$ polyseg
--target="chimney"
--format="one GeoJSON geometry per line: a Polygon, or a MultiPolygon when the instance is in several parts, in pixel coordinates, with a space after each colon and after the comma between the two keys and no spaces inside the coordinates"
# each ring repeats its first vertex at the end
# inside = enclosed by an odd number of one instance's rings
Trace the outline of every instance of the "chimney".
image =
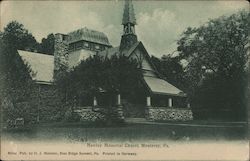
{"type": "Polygon", "coordinates": [[[56,34],[55,35],[54,53],[54,78],[55,80],[59,72],[67,71],[68,69],[68,46],[69,46],[67,42],[67,35],[62,34],[58,33],[56,34]]]}

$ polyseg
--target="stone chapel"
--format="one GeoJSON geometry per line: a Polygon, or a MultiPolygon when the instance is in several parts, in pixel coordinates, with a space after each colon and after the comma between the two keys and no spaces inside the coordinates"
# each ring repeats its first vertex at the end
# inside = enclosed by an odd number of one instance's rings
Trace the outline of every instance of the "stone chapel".
{"type": "MultiPolygon", "coordinates": [[[[53,83],[54,77],[61,67],[67,67],[69,70],[76,66],[83,60],[87,59],[89,56],[97,54],[104,57],[110,57],[116,54],[125,56],[129,59],[136,59],[140,64],[140,69],[144,76],[139,80],[143,82],[145,90],[145,94],[140,96],[142,101],[137,105],[130,104],[118,93],[116,97],[117,100],[116,105],[117,110],[122,119],[128,117],[142,117],[152,121],[167,120],[192,120],[193,118],[191,109],[188,103],[186,94],[182,91],[166,81],[157,70],[150,59],[150,53],[147,52],[146,48],[136,35],[136,18],[132,0],[126,0],[125,2],[122,21],[123,32],[119,46],[115,47],[111,45],[105,33],[85,28],[87,27],[65,34],[55,33],[55,49],[54,56],[47,55],[39,53],[35,53],[27,51],[18,50],[19,54],[25,63],[27,63],[35,74],[32,78],[36,82],[38,90],[37,95],[39,100],[37,106],[45,106],[48,108],[53,108],[53,95],[56,93],[50,92],[53,87],[53,83]]],[[[102,108],[97,96],[93,96],[89,104],[84,106],[79,105],[75,112],[82,116],[82,120],[92,120],[101,119],[104,117],[97,109],[102,108]]]]}

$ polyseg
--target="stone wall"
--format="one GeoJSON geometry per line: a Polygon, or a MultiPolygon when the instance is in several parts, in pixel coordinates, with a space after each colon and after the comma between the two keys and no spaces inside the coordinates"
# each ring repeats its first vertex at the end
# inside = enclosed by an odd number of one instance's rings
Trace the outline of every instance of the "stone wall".
{"type": "Polygon", "coordinates": [[[73,111],[80,115],[80,121],[88,121],[92,122],[99,121],[104,121],[106,119],[104,114],[100,113],[101,112],[94,111],[93,112],[92,107],[88,107],[86,108],[75,110],[73,111]]]}
{"type": "Polygon", "coordinates": [[[30,104],[32,104],[35,111],[34,115],[35,114],[38,118],[37,119],[37,121],[45,122],[52,121],[56,121],[61,118],[59,113],[63,110],[61,110],[60,101],[57,91],[54,85],[40,84],[36,84],[36,88],[34,89],[34,93],[32,93],[32,99],[30,100],[30,104]]]}
{"type": "Polygon", "coordinates": [[[54,54],[54,76],[56,76],[58,72],[59,71],[63,70],[68,69],[68,63],[69,55],[68,51],[69,49],[69,45],[67,41],[67,35],[65,35],[57,33],[56,35],[55,33],[55,37],[54,54]]]}
{"type": "Polygon", "coordinates": [[[117,107],[109,110],[106,109],[108,108],[95,108],[95,110],[92,109],[94,108],[90,106],[88,107],[81,108],[79,109],[75,109],[74,112],[78,114],[80,116],[80,120],[83,121],[88,121],[92,122],[97,121],[101,121],[114,120],[112,119],[119,121],[124,120],[123,111],[121,107],[117,107]],[[112,113],[111,111],[112,109],[112,113]]]}
{"type": "Polygon", "coordinates": [[[191,109],[187,108],[177,108],[155,107],[148,107],[146,111],[147,119],[153,121],[166,121],[164,120],[176,121],[180,120],[181,121],[193,120],[193,115],[191,109]]]}

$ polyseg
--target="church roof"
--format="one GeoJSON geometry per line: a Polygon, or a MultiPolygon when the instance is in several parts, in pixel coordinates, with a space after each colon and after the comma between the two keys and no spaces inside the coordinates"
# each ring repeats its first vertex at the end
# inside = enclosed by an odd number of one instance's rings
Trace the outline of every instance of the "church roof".
{"type": "Polygon", "coordinates": [[[114,47],[110,48],[107,49],[97,53],[99,56],[110,58],[114,55],[119,55],[120,51],[119,50],[119,45],[118,47],[114,47]]]}
{"type": "Polygon", "coordinates": [[[122,49],[122,54],[129,57],[132,53],[137,47],[140,43],[141,44],[143,43],[139,41],[135,43],[134,43],[130,48],[126,50],[127,49],[123,50],[122,49]]]}
{"type": "Polygon", "coordinates": [[[45,84],[51,84],[53,80],[54,61],[54,56],[42,54],[40,53],[30,52],[28,51],[18,50],[18,54],[20,55],[22,59],[26,64],[30,66],[31,70],[35,73],[31,75],[33,80],[34,80],[38,83],[45,84]]]}
{"type": "Polygon", "coordinates": [[[186,96],[186,94],[182,91],[169,83],[166,81],[162,79],[155,77],[148,76],[144,76],[144,79],[148,87],[152,93],[157,94],[173,95],[176,96],[186,96]]]}
{"type": "Polygon", "coordinates": [[[118,55],[121,54],[125,56],[129,57],[131,54],[141,42],[137,41],[139,42],[136,42],[133,46],[132,45],[129,49],[120,51],[119,48],[120,48],[119,46],[110,48],[107,49],[98,53],[98,55],[103,56],[109,58],[110,58],[114,55],[118,55]]]}
{"type": "Polygon", "coordinates": [[[122,23],[122,25],[124,25],[128,23],[136,24],[136,20],[133,6],[132,1],[133,0],[125,0],[125,4],[123,16],[122,23]]]}
{"type": "MultiPolygon", "coordinates": [[[[144,74],[143,78],[146,85],[150,91],[151,92],[154,94],[168,95],[179,96],[186,96],[186,94],[182,91],[166,81],[167,80],[162,79],[160,75],[154,67],[153,68],[157,74],[154,76],[148,76],[144,74]]],[[[138,47],[139,47],[145,51],[144,53],[147,52],[142,43],[143,42],[137,42],[131,47],[127,50],[124,50],[120,51],[119,49],[119,45],[118,47],[110,48],[98,53],[101,56],[105,57],[110,58],[114,55],[117,55],[122,54],[128,57],[130,57],[133,52],[138,47]]],[[[148,60],[150,64],[151,63],[150,58],[148,60]]],[[[153,64],[152,65],[153,67],[153,64]]]]}
{"type": "Polygon", "coordinates": [[[97,31],[89,29],[85,27],[86,28],[79,29],[75,31],[69,33],[67,39],[69,43],[71,43],[83,40],[92,42],[101,44],[111,46],[109,42],[108,37],[102,32],[97,31]]]}

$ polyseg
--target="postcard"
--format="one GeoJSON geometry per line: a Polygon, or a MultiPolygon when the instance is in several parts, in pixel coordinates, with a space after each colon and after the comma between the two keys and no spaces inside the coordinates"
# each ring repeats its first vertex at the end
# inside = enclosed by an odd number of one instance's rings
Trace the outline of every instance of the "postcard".
{"type": "Polygon", "coordinates": [[[94,1],[87,0],[67,1],[63,0],[41,1],[30,0],[26,1],[17,1],[5,0],[0,3],[1,7],[0,50],[0,96],[1,118],[1,160],[154,160],[182,161],[187,160],[235,160],[244,161],[249,160],[249,128],[250,110],[249,105],[250,87],[248,83],[250,78],[249,65],[250,48],[249,29],[250,24],[249,3],[245,1],[182,1],[124,0],[94,1]]]}

